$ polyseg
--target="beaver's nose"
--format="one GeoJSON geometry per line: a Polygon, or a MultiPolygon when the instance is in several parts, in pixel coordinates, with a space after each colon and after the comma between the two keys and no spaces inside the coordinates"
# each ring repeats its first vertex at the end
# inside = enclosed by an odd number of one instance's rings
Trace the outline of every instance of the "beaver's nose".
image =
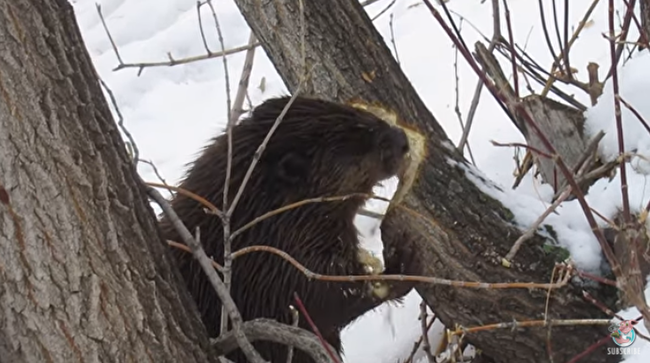
{"type": "Polygon", "coordinates": [[[394,150],[398,152],[398,155],[402,156],[409,152],[409,144],[408,139],[405,133],[401,128],[393,126],[389,134],[390,144],[393,146],[394,150]]]}

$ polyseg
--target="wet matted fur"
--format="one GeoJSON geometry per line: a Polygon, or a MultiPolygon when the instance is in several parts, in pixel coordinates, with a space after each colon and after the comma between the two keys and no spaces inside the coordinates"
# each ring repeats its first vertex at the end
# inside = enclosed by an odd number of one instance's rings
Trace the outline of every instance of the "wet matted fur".
{"type": "MultiPolygon", "coordinates": [[[[372,188],[380,181],[397,174],[408,151],[408,142],[402,130],[391,126],[369,113],[346,105],[298,96],[291,106],[264,151],[232,216],[231,231],[236,230],[260,215],[283,206],[309,198],[372,192],[372,188]]],[[[234,259],[231,294],[245,320],[264,317],[287,323],[292,321],[289,306],[294,304],[293,293],[298,293],[312,319],[328,342],[341,353],[340,330],[366,312],[378,306],[382,301],[368,293],[368,286],[363,283],[348,283],[308,280],[301,272],[279,256],[263,252],[253,252],[234,259]]],[[[232,251],[251,245],[268,245],[283,250],[316,273],[332,275],[361,275],[367,273],[358,258],[359,246],[358,232],[353,223],[355,215],[365,202],[364,198],[356,197],[340,201],[308,204],[282,213],[261,222],[234,238],[232,251]]],[[[232,129],[233,158],[228,201],[233,200],[257,149],[288,102],[289,96],[267,100],[253,110],[253,114],[232,129]]],[[[222,207],[227,161],[227,136],[223,134],[214,139],[191,166],[180,186],[205,198],[218,207],[222,207]]],[[[200,267],[189,253],[173,250],[182,275],[193,297],[210,336],[219,335],[221,306],[219,299],[200,267]]],[[[172,201],[172,206],[190,231],[200,228],[201,241],[207,254],[223,264],[223,232],[221,220],[217,216],[206,214],[200,204],[178,193],[172,201]]],[[[415,252],[408,241],[389,241],[385,240],[386,273],[405,273],[404,269],[415,263],[415,252]]],[[[281,363],[286,362],[287,347],[266,342],[255,342],[255,346],[266,360],[281,363]]],[[[180,241],[179,236],[167,219],[163,217],[161,224],[165,239],[180,241]]],[[[390,299],[401,297],[412,287],[403,284],[392,291],[390,299]]],[[[310,363],[312,359],[296,350],[293,362],[310,363]]],[[[227,356],[235,362],[247,362],[240,351],[227,356]]],[[[311,331],[305,318],[301,316],[299,325],[311,331]]]]}

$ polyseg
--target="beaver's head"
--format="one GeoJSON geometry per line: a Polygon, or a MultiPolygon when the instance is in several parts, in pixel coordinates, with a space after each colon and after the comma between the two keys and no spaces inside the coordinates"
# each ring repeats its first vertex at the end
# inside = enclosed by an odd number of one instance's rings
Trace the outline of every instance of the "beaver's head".
{"type": "MultiPolygon", "coordinates": [[[[275,190],[281,193],[289,193],[294,200],[323,196],[342,195],[353,193],[371,193],[373,187],[379,182],[396,175],[403,166],[406,155],[409,151],[409,144],[405,134],[400,128],[392,126],[368,112],[344,105],[327,101],[297,97],[270,139],[251,180],[257,187],[246,186],[249,193],[258,190],[275,190]]],[[[269,99],[253,110],[252,116],[233,129],[233,154],[236,158],[232,165],[244,166],[236,161],[240,155],[251,157],[289,101],[289,97],[269,99]]],[[[238,172],[245,173],[248,163],[238,172]]]]}

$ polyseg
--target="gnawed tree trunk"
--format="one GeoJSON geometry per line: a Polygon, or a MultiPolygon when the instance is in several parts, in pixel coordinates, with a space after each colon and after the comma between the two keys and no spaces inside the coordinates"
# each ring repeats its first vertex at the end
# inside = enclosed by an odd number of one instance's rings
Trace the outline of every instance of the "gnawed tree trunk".
{"type": "Polygon", "coordinates": [[[186,291],[177,289],[179,276],[164,252],[164,246],[158,234],[155,217],[128,157],[84,45],[70,4],[65,0],[0,0],[0,362],[208,362],[217,360],[210,356],[206,335],[186,291]]]}
{"type": "MultiPolygon", "coordinates": [[[[391,218],[395,224],[407,226],[417,240],[426,266],[424,275],[467,281],[501,282],[524,281],[548,282],[555,262],[553,255],[544,253],[540,247],[544,238],[536,236],[520,251],[510,269],[501,266],[500,257],[506,254],[521,232],[512,225],[512,214],[498,202],[480,191],[471,179],[486,180],[470,171],[468,164],[452,145],[441,127],[425,106],[397,64],[383,40],[358,2],[347,0],[327,0],[327,6],[315,1],[304,1],[306,25],[306,69],[314,69],[301,92],[323,98],[342,101],[359,98],[369,102],[378,102],[396,111],[407,124],[425,136],[427,153],[413,186],[400,204],[418,213],[424,218],[417,218],[400,208],[393,208],[386,218],[391,218]]],[[[519,321],[543,318],[547,292],[538,290],[483,290],[434,285],[421,285],[418,291],[441,320],[450,328],[459,323],[466,327],[501,322],[519,321]]],[[[513,332],[501,330],[470,334],[468,340],[497,362],[550,362],[549,350],[555,362],[565,362],[609,333],[602,327],[554,328],[547,345],[547,329],[529,329],[513,332]]],[[[235,0],[238,6],[290,90],[296,91],[302,72],[299,0],[235,0]]],[[[548,318],[606,318],[605,314],[583,299],[579,287],[567,287],[551,293],[548,318]]],[[[602,347],[589,356],[589,362],[615,362],[621,358],[606,354],[602,347]]],[[[589,291],[602,301],[610,302],[602,291],[589,291]]]]}

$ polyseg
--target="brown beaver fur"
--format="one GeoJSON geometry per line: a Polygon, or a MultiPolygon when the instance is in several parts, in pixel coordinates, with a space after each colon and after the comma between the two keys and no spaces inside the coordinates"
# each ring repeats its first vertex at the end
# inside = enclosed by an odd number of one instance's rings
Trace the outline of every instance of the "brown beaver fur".
{"type": "MultiPolygon", "coordinates": [[[[260,215],[291,203],[310,198],[372,192],[372,188],[380,181],[396,175],[408,150],[408,142],[403,130],[391,126],[371,114],[346,105],[308,98],[298,97],[291,106],[262,154],[231,219],[231,232],[236,230],[260,215]]],[[[272,318],[284,323],[291,323],[290,305],[295,305],[293,293],[297,293],[325,339],[341,354],[340,331],[355,319],[384,302],[370,294],[365,283],[348,283],[308,280],[302,273],[279,256],[263,252],[254,252],[240,257],[233,261],[231,294],[245,321],[261,317],[272,318]]],[[[285,212],[265,220],[236,237],[232,245],[233,252],[248,245],[270,245],[286,252],[316,273],[334,275],[366,275],[363,264],[358,261],[359,239],[352,219],[366,200],[358,197],[341,201],[308,204],[285,212]]],[[[253,111],[252,116],[234,127],[232,132],[233,156],[229,201],[233,200],[256,150],[287,103],[288,96],[265,101],[253,111]]],[[[180,187],[202,196],[219,208],[222,204],[227,160],[227,138],[225,134],[215,138],[192,165],[180,187]]],[[[174,254],[183,277],[196,303],[209,335],[213,337],[219,335],[221,306],[219,298],[191,254],[175,250],[174,254]]],[[[223,260],[223,230],[220,218],[205,213],[198,203],[178,193],[172,200],[172,206],[190,232],[200,227],[201,241],[207,254],[221,264],[223,260]]],[[[415,262],[415,253],[407,241],[385,241],[386,273],[406,273],[405,269],[415,262]]],[[[266,342],[254,342],[255,346],[263,357],[271,362],[286,362],[287,347],[266,342]]],[[[164,216],[160,224],[166,239],[180,241],[179,235],[164,216]]],[[[389,299],[403,297],[412,286],[403,283],[393,286],[389,299]]],[[[305,354],[296,350],[293,363],[308,363],[313,361],[305,354]]],[[[234,362],[247,362],[240,351],[227,355],[234,362]]],[[[299,325],[311,331],[306,319],[301,316],[299,325]]]]}

